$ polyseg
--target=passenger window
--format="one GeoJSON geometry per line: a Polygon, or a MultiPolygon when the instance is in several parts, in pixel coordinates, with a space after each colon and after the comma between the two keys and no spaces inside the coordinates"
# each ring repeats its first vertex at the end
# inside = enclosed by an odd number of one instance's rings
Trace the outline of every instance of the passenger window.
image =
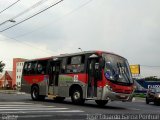
{"type": "Polygon", "coordinates": [[[36,72],[36,67],[37,63],[35,61],[33,62],[28,63],[27,73],[30,74],[35,74],[36,72]]]}
{"type": "Polygon", "coordinates": [[[46,74],[47,61],[39,61],[37,67],[37,74],[46,74]]]}
{"type": "Polygon", "coordinates": [[[27,74],[27,70],[28,64],[27,61],[24,65],[23,72],[24,75],[27,74]]]}
{"type": "Polygon", "coordinates": [[[24,68],[24,73],[25,75],[34,74],[36,73],[36,67],[37,63],[38,62],[35,61],[31,62],[25,63],[24,68]]]}
{"type": "Polygon", "coordinates": [[[81,56],[79,56],[69,57],[67,63],[67,71],[65,72],[70,73],[79,73],[84,72],[84,68],[85,56],[83,55],[81,56]]]}
{"type": "Polygon", "coordinates": [[[61,65],[61,73],[65,73],[66,67],[66,58],[63,58],[61,65]]]}
{"type": "Polygon", "coordinates": [[[81,56],[75,56],[77,57],[72,57],[71,60],[71,64],[81,64],[81,56]]]}

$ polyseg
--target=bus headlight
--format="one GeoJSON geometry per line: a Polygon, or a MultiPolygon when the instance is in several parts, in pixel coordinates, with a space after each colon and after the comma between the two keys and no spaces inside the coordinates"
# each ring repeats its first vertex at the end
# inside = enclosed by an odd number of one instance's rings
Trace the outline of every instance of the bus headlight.
{"type": "Polygon", "coordinates": [[[106,84],[107,89],[111,91],[113,90],[111,86],[107,85],[106,84]]]}
{"type": "Polygon", "coordinates": [[[160,94],[158,94],[158,98],[160,98],[160,94]]]}

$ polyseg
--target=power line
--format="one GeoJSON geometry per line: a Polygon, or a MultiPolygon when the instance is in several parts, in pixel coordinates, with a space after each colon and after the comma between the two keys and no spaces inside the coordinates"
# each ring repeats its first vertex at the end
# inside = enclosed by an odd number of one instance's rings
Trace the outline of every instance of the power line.
{"type": "MultiPolygon", "coordinates": [[[[27,43],[25,43],[21,41],[14,38],[10,38],[10,37],[3,35],[10,40],[15,40],[13,41],[20,42],[22,44],[24,44],[33,48],[38,49],[44,52],[45,50],[39,48],[27,43]]],[[[61,17],[62,19],[65,15],[66,16],[73,13],[86,5],[92,1],[94,0],[90,0],[86,2],[72,11],[61,17]]],[[[39,29],[39,28],[38,27],[38,29],[39,29]]],[[[49,52],[49,54],[50,54],[50,53],[49,52]]]]}
{"type": "Polygon", "coordinates": [[[155,68],[160,68],[160,66],[156,66],[146,65],[140,65],[140,66],[145,67],[149,67],[152,68],[150,67],[155,68]]]}
{"type": "Polygon", "coordinates": [[[12,18],[10,19],[15,19],[28,12],[42,4],[48,1],[49,0],[42,0],[38,2],[33,5],[22,12],[16,15],[16,16],[12,18]]]}
{"type": "Polygon", "coordinates": [[[41,50],[43,52],[49,54],[47,55],[52,55],[53,53],[47,51],[38,47],[36,47],[30,44],[23,41],[11,38],[5,35],[2,35],[5,37],[10,40],[13,40],[19,43],[23,44],[32,48],[41,50]]]}
{"type": "Polygon", "coordinates": [[[1,23],[0,22],[0,26],[8,22],[17,22],[11,19],[10,19],[5,21],[1,23]]]}
{"type": "Polygon", "coordinates": [[[4,10],[0,11],[0,15],[2,13],[14,5],[20,1],[21,0],[17,0],[17,1],[10,5],[6,8],[4,10]]]}
{"type": "Polygon", "coordinates": [[[7,30],[20,24],[34,17],[47,10],[51,8],[64,1],[65,0],[59,0],[59,1],[46,8],[35,14],[21,21],[16,24],[9,27],[0,31],[1,32],[3,32],[7,30]]]}
{"type": "Polygon", "coordinates": [[[0,22],[0,26],[8,22],[10,21],[8,20],[12,20],[13,20],[19,17],[28,12],[42,4],[48,1],[49,0],[42,0],[38,2],[37,2],[33,5],[22,12],[11,18],[10,19],[5,21],[1,23],[0,22]]]}
{"type": "MultiPolygon", "coordinates": [[[[12,37],[14,39],[26,36],[26,35],[31,34],[37,31],[43,30],[45,29],[41,29],[49,26],[52,25],[50,24],[54,22],[54,24],[59,21],[66,16],[68,16],[74,13],[80,9],[84,7],[88,4],[94,0],[88,0],[88,1],[79,6],[75,9],[74,9],[68,13],[60,17],[54,21],[51,22],[46,24],[47,25],[44,25],[33,30],[29,32],[24,33],[20,35],[12,37]]],[[[83,0],[85,1],[87,0],[83,0]]]]}

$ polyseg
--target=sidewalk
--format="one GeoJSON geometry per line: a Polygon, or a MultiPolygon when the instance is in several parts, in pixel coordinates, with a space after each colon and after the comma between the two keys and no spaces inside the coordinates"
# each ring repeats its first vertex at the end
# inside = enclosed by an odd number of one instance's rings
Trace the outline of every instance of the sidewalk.
{"type": "Polygon", "coordinates": [[[133,100],[133,102],[145,102],[145,98],[138,97],[134,97],[133,100]]]}

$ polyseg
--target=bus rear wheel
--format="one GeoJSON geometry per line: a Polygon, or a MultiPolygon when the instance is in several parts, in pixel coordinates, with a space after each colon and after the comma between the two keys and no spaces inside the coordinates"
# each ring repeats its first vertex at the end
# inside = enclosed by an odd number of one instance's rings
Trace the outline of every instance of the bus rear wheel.
{"type": "Polygon", "coordinates": [[[97,105],[101,106],[101,107],[106,105],[108,102],[108,100],[96,100],[94,101],[98,104],[97,105]]]}
{"type": "Polygon", "coordinates": [[[43,95],[39,95],[39,90],[38,86],[33,86],[31,90],[31,96],[32,100],[36,101],[40,100],[44,100],[45,98],[45,96],[43,95]]]}
{"type": "Polygon", "coordinates": [[[74,104],[84,104],[85,100],[83,99],[83,95],[81,90],[80,89],[76,89],[74,90],[73,90],[71,95],[71,99],[74,104]]]}

